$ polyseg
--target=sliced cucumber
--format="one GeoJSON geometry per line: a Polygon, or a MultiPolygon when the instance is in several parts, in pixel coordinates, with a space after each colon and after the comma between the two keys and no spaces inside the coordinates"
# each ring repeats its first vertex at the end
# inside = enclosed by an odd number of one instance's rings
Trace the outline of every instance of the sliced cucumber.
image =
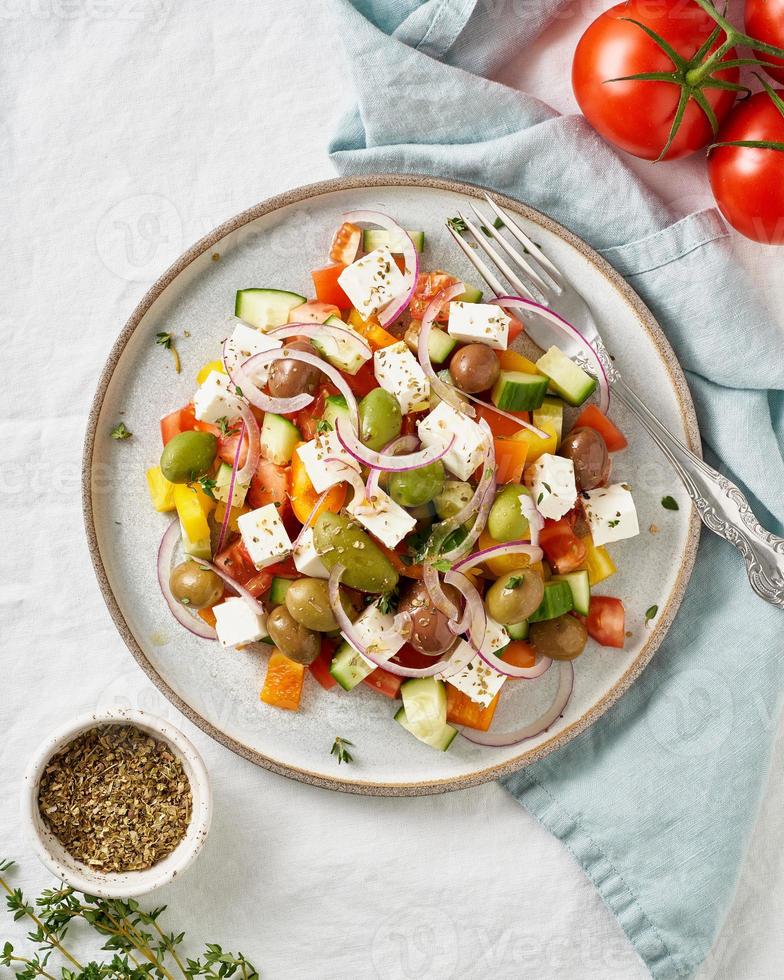
{"type": "Polygon", "coordinates": [[[264,457],[277,465],[287,465],[291,460],[296,444],[301,441],[301,435],[299,430],[288,418],[267,412],[264,417],[260,435],[260,446],[261,452],[264,457]]]}
{"type": "Polygon", "coordinates": [[[498,379],[491,392],[491,399],[494,405],[502,410],[519,411],[529,411],[540,407],[546,394],[548,383],[548,378],[542,375],[513,371],[501,371],[498,379]]]}
{"type": "Polygon", "coordinates": [[[428,350],[430,359],[433,363],[440,364],[444,362],[450,355],[457,344],[457,340],[444,331],[438,328],[431,329],[428,341],[428,350]]]}
{"type": "Polygon", "coordinates": [[[330,674],[344,690],[349,691],[355,687],[375,669],[374,665],[363,657],[347,642],[343,642],[338,648],[333,658],[330,668],[330,674]]]}
{"type": "Polygon", "coordinates": [[[440,726],[425,734],[418,732],[410,723],[407,716],[405,707],[401,707],[394,716],[394,720],[398,722],[402,727],[426,744],[441,751],[445,751],[449,748],[458,732],[455,728],[445,722],[440,726]]]}
{"type": "Polygon", "coordinates": [[[403,683],[400,690],[408,724],[412,733],[426,735],[446,724],[447,704],[445,685],[433,677],[411,679],[403,683]]]}
{"type": "Polygon", "coordinates": [[[357,339],[355,343],[345,335],[336,336],[325,332],[323,336],[317,335],[311,338],[312,344],[325,359],[335,367],[344,372],[353,375],[360,369],[367,359],[367,346],[363,341],[361,337],[351,326],[344,323],[339,317],[332,315],[326,320],[325,324],[339,326],[355,335],[357,339]]]}
{"type": "Polygon", "coordinates": [[[285,600],[285,595],[295,579],[289,579],[278,576],[275,576],[272,581],[268,595],[269,604],[272,606],[279,606],[284,604],[285,600]]]}
{"type": "MultiPolygon", "coordinates": [[[[523,640],[527,638],[529,630],[528,620],[523,620],[521,623],[505,625],[505,628],[511,640],[523,640]]],[[[499,655],[503,658],[503,652],[499,655]]]]}
{"type": "Polygon", "coordinates": [[[323,415],[322,416],[323,420],[329,423],[334,430],[337,418],[342,418],[346,420],[350,420],[350,412],[345,398],[341,395],[332,395],[325,399],[323,415]]]}
{"type": "Polygon", "coordinates": [[[483,291],[469,284],[466,284],[465,292],[456,297],[454,301],[456,302],[473,303],[478,303],[482,301],[483,291]]]}
{"type": "MultiPolygon", "coordinates": [[[[223,461],[220,466],[215,479],[216,481],[214,491],[218,500],[228,503],[229,489],[231,483],[232,467],[223,461]]],[[[244,502],[248,489],[247,485],[235,480],[234,490],[232,496],[231,507],[241,507],[244,502]]]]}
{"type": "Polygon", "coordinates": [[[583,615],[588,615],[591,591],[590,593],[589,575],[587,570],[581,570],[561,575],[553,576],[551,581],[564,582],[569,585],[572,595],[573,606],[575,611],[583,615]]]}
{"type": "Polygon", "coordinates": [[[569,612],[574,608],[572,592],[568,582],[551,580],[544,585],[544,596],[542,602],[537,610],[529,616],[528,621],[532,623],[556,618],[569,612]]]}
{"type": "Polygon", "coordinates": [[[597,382],[556,347],[554,345],[535,363],[540,372],[548,377],[553,390],[572,406],[580,406],[593,392],[597,386],[597,382]]]}
{"type": "Polygon", "coordinates": [[[292,309],[306,302],[306,297],[288,291],[263,288],[249,288],[236,291],[235,315],[261,330],[287,323],[289,314],[292,309]]]}
{"type": "Polygon", "coordinates": [[[559,399],[549,397],[545,397],[541,406],[533,411],[532,423],[539,428],[550,425],[555,432],[558,444],[561,442],[563,431],[564,403],[559,399]]]}
{"type": "MultiPolygon", "coordinates": [[[[362,247],[366,253],[371,252],[379,248],[388,247],[392,253],[399,254],[403,251],[399,235],[392,235],[389,231],[381,229],[364,229],[363,234],[362,247]]],[[[424,250],[425,236],[424,231],[416,231],[406,230],[414,245],[416,251],[420,253],[424,250]]]]}

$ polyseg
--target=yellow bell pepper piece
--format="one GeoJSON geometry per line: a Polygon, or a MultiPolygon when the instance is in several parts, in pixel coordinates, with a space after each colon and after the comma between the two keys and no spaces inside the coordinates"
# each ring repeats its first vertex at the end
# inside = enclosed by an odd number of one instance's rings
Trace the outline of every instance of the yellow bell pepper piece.
{"type": "MultiPolygon", "coordinates": [[[[529,566],[530,562],[526,555],[514,554],[486,559],[482,564],[486,567],[488,571],[497,577],[529,566]]],[[[483,531],[480,536],[478,544],[480,549],[488,548],[500,544],[487,531],[483,531]]],[[[528,540],[531,532],[527,531],[522,536],[521,540],[528,540]]]]}
{"type": "Polygon", "coordinates": [[[197,485],[177,484],[174,490],[174,501],[180,523],[184,551],[189,554],[208,559],[211,555],[209,515],[215,506],[215,502],[204,493],[197,485]]]}
{"type": "Polygon", "coordinates": [[[541,374],[535,363],[516,351],[508,350],[497,352],[501,370],[522,372],[530,374],[541,374]]]}
{"type": "MultiPolygon", "coordinates": [[[[233,532],[239,532],[239,528],[237,522],[238,518],[244,514],[250,512],[250,508],[246,504],[238,507],[232,507],[228,527],[233,532]]],[[[227,503],[219,500],[216,505],[214,517],[217,524],[221,526],[225,517],[227,503]]]]}
{"type": "Polygon", "coordinates": [[[225,369],[222,360],[214,360],[203,365],[197,374],[196,379],[198,384],[202,384],[211,372],[216,371],[225,374],[225,369]]]}
{"type": "Polygon", "coordinates": [[[582,566],[583,570],[588,570],[589,582],[591,588],[616,573],[617,569],[609,553],[604,546],[594,546],[590,533],[581,539],[587,548],[586,558],[582,566]]]}
{"type": "MultiPolygon", "coordinates": [[[[562,437],[563,421],[563,403],[559,400],[549,397],[545,397],[542,404],[538,409],[534,409],[532,415],[532,421],[535,426],[542,428],[546,425],[552,425],[557,433],[558,442],[560,443],[562,437]]],[[[549,431],[548,427],[545,431],[549,431]]]]}
{"type": "Polygon", "coordinates": [[[174,491],[176,486],[164,477],[158,465],[146,470],[146,477],[152,504],[157,512],[167,512],[175,509],[174,491]]]}
{"type": "Polygon", "coordinates": [[[526,442],[528,446],[528,451],[526,459],[526,466],[529,466],[545,453],[555,454],[559,441],[558,430],[552,422],[546,421],[537,426],[549,435],[545,440],[532,431],[524,429],[514,435],[512,439],[526,442]]]}

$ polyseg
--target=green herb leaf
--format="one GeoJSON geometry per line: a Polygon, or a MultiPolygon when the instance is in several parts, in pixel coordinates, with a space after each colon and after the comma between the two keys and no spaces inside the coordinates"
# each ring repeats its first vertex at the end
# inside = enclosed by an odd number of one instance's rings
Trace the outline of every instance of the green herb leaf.
{"type": "Polygon", "coordinates": [[[381,613],[386,614],[396,612],[399,600],[399,588],[396,586],[393,590],[381,596],[378,602],[378,609],[381,613]]]}
{"type": "Polygon", "coordinates": [[[336,757],[339,765],[344,762],[348,764],[353,761],[353,756],[348,752],[347,747],[355,747],[351,741],[340,737],[336,737],[331,750],[330,754],[336,757]]]}
{"type": "Polygon", "coordinates": [[[433,568],[440,572],[444,573],[449,571],[452,567],[452,563],[445,559],[438,559],[432,563],[433,568]]]}
{"type": "Polygon", "coordinates": [[[111,428],[110,434],[113,439],[118,440],[125,440],[131,438],[132,434],[123,421],[120,421],[111,428]]]}
{"type": "Polygon", "coordinates": [[[215,479],[205,476],[201,476],[196,482],[198,483],[202,490],[210,499],[215,500],[217,499],[215,495],[214,490],[217,484],[215,479]]]}
{"type": "Polygon", "coordinates": [[[645,625],[647,626],[650,621],[657,615],[658,611],[658,605],[651,605],[647,610],[645,614],[645,625]]]}
{"type": "Polygon", "coordinates": [[[457,216],[447,220],[447,224],[451,229],[459,234],[465,233],[468,229],[466,222],[462,217],[457,216]]]}
{"type": "Polygon", "coordinates": [[[608,521],[608,525],[610,528],[614,528],[618,526],[620,523],[620,519],[616,519],[618,518],[608,521]]]}
{"type": "Polygon", "coordinates": [[[504,591],[510,591],[519,588],[524,582],[524,577],[521,575],[511,577],[504,586],[504,591]]]}
{"type": "Polygon", "coordinates": [[[662,507],[668,510],[675,511],[679,511],[679,506],[677,502],[673,497],[668,495],[662,498],[661,503],[662,507]]]}
{"type": "Polygon", "coordinates": [[[171,349],[172,343],[172,335],[167,332],[158,332],[156,335],[156,344],[160,345],[167,349],[171,349]]]}
{"type": "Polygon", "coordinates": [[[217,424],[220,430],[221,435],[225,437],[234,434],[240,430],[232,426],[229,420],[225,415],[217,420],[217,424]]]}
{"type": "Polygon", "coordinates": [[[326,419],[319,419],[316,424],[316,432],[320,434],[327,432],[333,431],[333,425],[326,419]]]}

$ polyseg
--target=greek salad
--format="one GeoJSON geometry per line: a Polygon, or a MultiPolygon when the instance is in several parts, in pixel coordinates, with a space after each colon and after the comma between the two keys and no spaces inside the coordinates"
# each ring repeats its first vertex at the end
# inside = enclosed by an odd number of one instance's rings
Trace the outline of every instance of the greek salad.
{"type": "Polygon", "coordinates": [[[355,211],[345,214],[329,249],[329,264],[312,272],[314,298],[281,288],[241,288],[221,351],[199,371],[191,401],[161,419],[162,454],[146,475],[154,509],[175,514],[158,549],[158,575],[162,593],[178,622],[201,638],[263,654],[266,674],[260,696],[265,705],[298,711],[304,682],[348,693],[362,684],[399,703],[389,715],[410,734],[434,749],[447,750],[458,733],[481,745],[510,745],[544,732],[563,712],[573,688],[573,663],[592,643],[623,648],[626,634],[623,600],[593,591],[617,570],[606,546],[639,533],[630,485],[611,481],[612,456],[627,440],[608,417],[608,388],[598,358],[586,342],[581,367],[558,348],[559,337],[580,335],[557,314],[521,297],[490,298],[446,272],[421,268],[425,233],[405,230],[380,211],[355,211]],[[492,720],[507,685],[542,678],[553,665],[559,673],[553,701],[541,717],[512,731],[495,731],[492,720]],[[520,353],[528,316],[544,317],[552,326],[553,345],[529,358],[520,353]]]}

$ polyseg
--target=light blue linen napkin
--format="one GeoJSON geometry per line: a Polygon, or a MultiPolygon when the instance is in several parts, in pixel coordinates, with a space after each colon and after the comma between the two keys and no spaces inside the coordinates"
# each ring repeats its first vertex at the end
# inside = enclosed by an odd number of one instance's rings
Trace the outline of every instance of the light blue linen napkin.
{"type": "MultiPolygon", "coordinates": [[[[563,0],[333,0],[353,70],[357,104],[343,119],[330,150],[341,173],[398,172],[424,173],[492,186],[551,215],[596,247],[633,285],[658,318],[685,369],[697,409],[707,457],[748,491],[760,520],[781,534],[784,519],[784,346],[781,335],[732,258],[725,228],[716,211],[705,211],[677,221],[580,117],[562,117],[538,100],[485,78],[535,37],[563,0]]],[[[570,849],[618,919],[654,978],[690,977],[707,954],[728,908],[766,775],[784,671],[784,615],[752,594],[738,554],[706,531],[686,599],[664,644],[633,689],[589,731],[559,752],[503,781],[510,792],[570,849]]]]}

